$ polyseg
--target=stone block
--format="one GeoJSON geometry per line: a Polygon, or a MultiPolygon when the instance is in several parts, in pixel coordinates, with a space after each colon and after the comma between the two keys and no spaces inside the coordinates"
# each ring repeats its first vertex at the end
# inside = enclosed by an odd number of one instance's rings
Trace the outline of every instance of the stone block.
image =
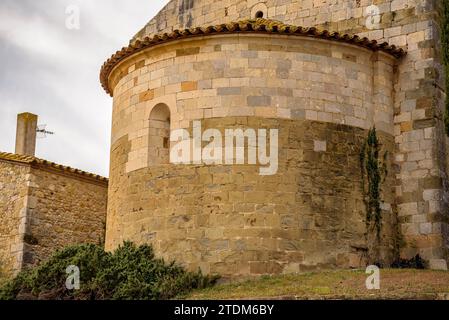
{"type": "Polygon", "coordinates": [[[443,259],[430,259],[429,264],[429,268],[433,270],[444,270],[444,271],[448,270],[447,261],[443,259]]]}
{"type": "Polygon", "coordinates": [[[327,142],[325,141],[314,140],[314,151],[317,152],[326,152],[327,148],[327,142]]]}
{"type": "Polygon", "coordinates": [[[198,86],[198,83],[195,81],[186,81],[181,83],[181,91],[184,92],[190,91],[197,90],[198,86]]]}

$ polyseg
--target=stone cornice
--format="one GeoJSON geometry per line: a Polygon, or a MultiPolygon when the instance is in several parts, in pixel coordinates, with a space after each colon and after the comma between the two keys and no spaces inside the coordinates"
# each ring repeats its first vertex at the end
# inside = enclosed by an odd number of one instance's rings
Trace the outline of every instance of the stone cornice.
{"type": "Polygon", "coordinates": [[[285,24],[277,21],[264,19],[254,19],[213,26],[203,27],[198,27],[181,30],[175,30],[170,33],[164,33],[146,37],[142,39],[137,39],[111,56],[102,66],[100,74],[100,79],[102,86],[108,94],[112,95],[112,89],[109,85],[109,76],[112,71],[120,62],[134,54],[145,49],[156,46],[160,44],[182,39],[203,36],[210,36],[223,34],[256,33],[309,37],[332,41],[343,42],[365,48],[374,51],[382,51],[396,58],[402,58],[406,53],[403,49],[389,44],[385,42],[380,44],[374,40],[370,40],[366,37],[362,38],[356,35],[341,34],[336,32],[331,32],[324,30],[321,31],[313,27],[309,28],[285,24]]]}

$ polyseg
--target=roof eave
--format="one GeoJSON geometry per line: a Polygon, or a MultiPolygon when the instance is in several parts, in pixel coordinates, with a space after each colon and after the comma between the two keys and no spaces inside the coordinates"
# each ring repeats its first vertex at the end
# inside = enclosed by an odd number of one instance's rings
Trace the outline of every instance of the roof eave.
{"type": "Polygon", "coordinates": [[[147,36],[142,39],[137,39],[111,56],[102,66],[100,74],[100,81],[105,91],[111,96],[114,94],[109,86],[109,77],[115,66],[130,56],[145,49],[156,46],[162,43],[201,36],[211,36],[223,34],[238,33],[256,33],[310,37],[348,43],[374,51],[382,51],[398,59],[404,57],[407,53],[402,49],[394,45],[390,45],[386,42],[379,44],[377,41],[355,35],[341,34],[337,32],[330,32],[326,30],[319,30],[313,27],[309,28],[285,24],[278,21],[263,19],[255,19],[204,27],[197,27],[181,30],[175,30],[169,33],[163,33],[152,36],[147,36]]]}

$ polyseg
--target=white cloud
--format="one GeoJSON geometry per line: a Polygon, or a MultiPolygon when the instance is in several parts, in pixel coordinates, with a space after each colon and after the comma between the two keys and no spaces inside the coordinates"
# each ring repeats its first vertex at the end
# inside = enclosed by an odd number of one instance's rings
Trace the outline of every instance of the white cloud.
{"type": "Polygon", "coordinates": [[[55,131],[56,135],[38,141],[37,156],[56,162],[108,176],[111,113],[112,101],[101,88],[98,78],[100,67],[109,56],[128,42],[168,1],[163,0],[21,0],[1,0],[0,5],[0,59],[2,59],[2,67],[0,74],[0,151],[14,152],[15,126],[16,114],[25,111],[36,113],[49,130],[55,131]],[[70,30],[65,27],[66,14],[64,9],[71,4],[80,6],[80,30],[70,30]]]}

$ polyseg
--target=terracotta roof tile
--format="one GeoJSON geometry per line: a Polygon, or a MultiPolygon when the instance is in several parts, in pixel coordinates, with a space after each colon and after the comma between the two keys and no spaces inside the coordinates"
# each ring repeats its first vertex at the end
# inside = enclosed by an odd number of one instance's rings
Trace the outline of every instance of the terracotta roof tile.
{"type": "Polygon", "coordinates": [[[77,169],[67,166],[62,165],[42,159],[31,156],[15,154],[3,152],[0,152],[0,160],[4,160],[19,163],[34,165],[40,165],[45,166],[74,174],[93,179],[104,182],[108,182],[108,179],[99,175],[94,174],[77,169]]]}
{"type": "Polygon", "coordinates": [[[197,27],[181,30],[175,30],[169,33],[163,33],[152,36],[147,36],[142,39],[137,39],[131,42],[129,46],[123,48],[111,56],[103,65],[101,69],[100,78],[101,83],[106,92],[112,96],[112,91],[108,83],[108,77],[115,66],[122,61],[133,54],[147,48],[155,46],[161,43],[198,36],[223,34],[238,33],[263,33],[310,37],[348,43],[369,49],[373,51],[381,51],[398,58],[404,57],[406,53],[403,49],[387,43],[379,43],[374,40],[370,40],[366,37],[362,38],[356,35],[342,34],[325,30],[319,30],[313,27],[309,28],[285,24],[279,21],[263,19],[251,19],[212,26],[202,27],[197,27]]]}

